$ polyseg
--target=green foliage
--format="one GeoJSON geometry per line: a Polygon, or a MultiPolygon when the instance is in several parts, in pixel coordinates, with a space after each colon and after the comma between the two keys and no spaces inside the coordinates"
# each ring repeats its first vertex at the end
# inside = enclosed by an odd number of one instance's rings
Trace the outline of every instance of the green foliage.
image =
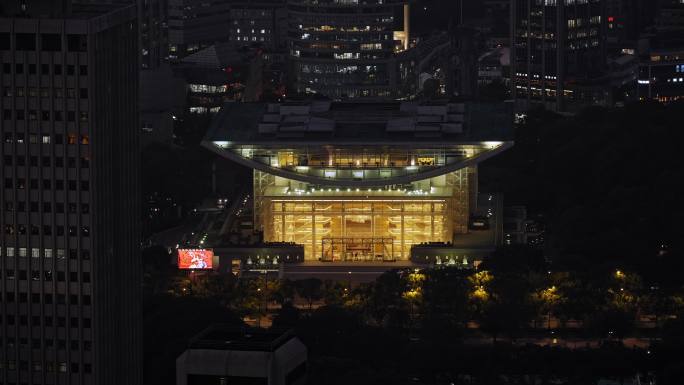
{"type": "Polygon", "coordinates": [[[144,375],[146,384],[155,385],[174,383],[175,379],[175,360],[185,349],[189,340],[201,331],[213,324],[226,324],[239,326],[243,325],[242,321],[229,309],[212,299],[183,296],[155,295],[157,296],[146,298],[144,309],[144,346],[145,368],[144,375]]]}
{"type": "Polygon", "coordinates": [[[309,310],[311,310],[314,301],[320,300],[323,296],[323,292],[322,287],[323,283],[320,279],[314,278],[310,278],[308,279],[300,280],[296,282],[296,291],[299,296],[306,299],[309,306],[309,310]]]}
{"type": "Polygon", "coordinates": [[[623,265],[646,267],[652,262],[660,244],[681,245],[681,219],[684,215],[684,206],[678,202],[683,193],[684,162],[673,161],[683,138],[681,124],[684,119],[684,103],[667,106],[652,104],[637,104],[621,109],[588,109],[574,117],[564,118],[542,110],[530,112],[525,123],[516,129],[516,147],[481,166],[481,180],[494,182],[485,189],[504,192],[508,202],[528,205],[532,210],[544,214],[548,222],[548,243],[560,269],[578,269],[580,257],[587,267],[623,265]]]}
{"type": "Polygon", "coordinates": [[[278,328],[293,328],[297,326],[301,318],[301,314],[300,310],[288,302],[287,302],[282,305],[280,309],[275,316],[272,322],[272,326],[278,328]]]}
{"type": "Polygon", "coordinates": [[[423,301],[422,311],[424,316],[430,318],[432,323],[449,325],[452,327],[463,327],[469,316],[468,298],[471,288],[471,286],[464,273],[460,270],[447,268],[447,269],[430,270],[425,273],[426,278],[422,285],[423,301]]]}

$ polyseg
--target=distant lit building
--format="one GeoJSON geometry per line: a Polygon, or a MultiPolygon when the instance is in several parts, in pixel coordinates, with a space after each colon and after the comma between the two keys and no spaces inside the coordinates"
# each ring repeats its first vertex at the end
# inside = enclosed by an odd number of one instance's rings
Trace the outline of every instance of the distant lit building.
{"type": "Polygon", "coordinates": [[[677,0],[663,0],[661,7],[657,16],[655,29],[641,40],[637,52],[640,58],[640,63],[638,81],[638,95],[640,100],[653,100],[665,103],[684,99],[684,2],[677,0]]]}
{"type": "Polygon", "coordinates": [[[337,103],[322,101],[309,103],[255,104],[224,104],[202,144],[226,158],[254,169],[254,209],[256,230],[262,231],[266,242],[293,242],[304,246],[306,260],[407,260],[413,245],[429,242],[451,242],[455,234],[468,232],[468,219],[476,204],[477,164],[512,146],[512,105],[507,103],[495,104],[440,102],[425,104],[408,102],[398,103],[337,103]]]}
{"type": "Polygon", "coordinates": [[[278,50],[285,50],[286,46],[287,30],[287,15],[286,0],[231,0],[230,15],[229,38],[231,42],[243,45],[255,45],[260,46],[270,52],[278,50]]]}
{"type": "Polygon", "coordinates": [[[289,24],[289,59],[291,63],[291,87],[295,92],[321,94],[334,99],[355,98],[361,97],[372,98],[385,98],[393,96],[395,89],[400,85],[393,62],[395,53],[409,48],[409,15],[408,0],[369,0],[365,1],[351,0],[288,0],[289,24]],[[403,21],[395,19],[395,15],[400,14],[403,5],[403,21]]]}
{"type": "Polygon", "coordinates": [[[511,0],[511,85],[514,98],[518,103],[519,108],[526,109],[540,103],[550,109],[560,111],[573,110],[586,105],[606,104],[605,86],[592,87],[595,79],[604,75],[606,62],[606,27],[605,0],[566,1],[562,0],[511,0]]]}
{"type": "Polygon", "coordinates": [[[168,0],[168,24],[169,56],[170,60],[177,60],[216,43],[227,41],[229,37],[230,5],[228,1],[182,0],[168,0]]]}
{"type": "Polygon", "coordinates": [[[606,31],[607,43],[609,47],[622,49],[627,44],[636,42],[640,34],[647,28],[653,25],[656,14],[658,10],[658,1],[610,0],[606,0],[606,31]]]}
{"type": "Polygon", "coordinates": [[[243,101],[251,102],[258,101],[261,96],[263,87],[263,61],[261,52],[255,49],[239,48],[230,43],[220,43],[208,47],[181,60],[174,68],[176,75],[184,80],[187,85],[187,108],[190,113],[217,113],[222,104],[230,101],[234,102],[243,101]]]}
{"type": "Polygon", "coordinates": [[[638,95],[640,100],[653,100],[665,103],[684,99],[684,45],[679,48],[655,48],[649,49],[641,55],[641,59],[639,68],[638,89],[638,95]]]}
{"type": "Polygon", "coordinates": [[[503,243],[506,245],[520,244],[521,245],[527,245],[531,247],[539,248],[544,245],[545,231],[544,225],[535,219],[528,217],[527,207],[523,206],[512,206],[505,209],[504,216],[504,222],[503,226],[504,236],[503,243]]]}
{"type": "Polygon", "coordinates": [[[270,329],[258,329],[223,326],[214,326],[204,331],[190,342],[188,348],[176,359],[176,385],[223,385],[238,384],[261,385],[302,385],[306,384],[307,366],[307,347],[290,331],[282,332],[270,329]]]}

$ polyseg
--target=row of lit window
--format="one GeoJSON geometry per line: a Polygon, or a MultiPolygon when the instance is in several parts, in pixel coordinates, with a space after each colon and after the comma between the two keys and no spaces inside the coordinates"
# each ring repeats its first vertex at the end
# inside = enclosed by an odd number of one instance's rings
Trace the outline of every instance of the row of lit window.
{"type": "Polygon", "coordinates": [[[249,36],[237,36],[236,39],[238,41],[265,41],[265,39],[263,36],[257,37],[258,36],[253,36],[252,35],[251,40],[249,36]]]}
{"type": "MultiPolygon", "coordinates": [[[[342,88],[343,84],[337,84],[341,88],[336,88],[332,91],[334,94],[350,98],[359,97],[367,97],[371,96],[380,97],[389,97],[392,95],[392,91],[383,89],[374,89],[346,88],[342,88]]],[[[304,92],[309,93],[317,93],[317,91],[309,87],[304,88],[304,92]]]]}
{"type": "Polygon", "coordinates": [[[307,73],[324,74],[328,73],[332,74],[339,73],[350,73],[358,71],[364,73],[377,73],[381,72],[386,66],[370,65],[360,66],[352,65],[354,66],[337,64],[331,65],[309,64],[301,64],[300,71],[303,73],[307,73]]]}
{"type": "MultiPolygon", "coordinates": [[[[80,365],[77,363],[71,363],[70,370],[66,362],[62,362],[54,363],[50,362],[46,363],[44,369],[41,362],[34,362],[32,368],[32,372],[54,372],[65,373],[69,372],[74,373],[79,373],[80,369],[80,365]]],[[[7,370],[12,371],[17,370],[16,365],[16,361],[10,360],[7,363],[7,370]]],[[[92,373],[92,365],[87,363],[83,365],[83,373],[92,373]]],[[[28,363],[25,361],[20,361],[19,370],[24,371],[28,371],[28,363]]]]}
{"type": "MultiPolygon", "coordinates": [[[[5,253],[3,253],[3,247],[0,247],[0,256],[5,255],[9,257],[14,257],[15,255],[19,257],[26,257],[29,249],[24,247],[20,247],[16,248],[12,247],[7,247],[5,253]]],[[[65,250],[60,248],[56,249],[44,249],[43,257],[50,260],[54,255],[58,261],[65,259],[65,250]]],[[[41,257],[40,248],[31,248],[31,258],[37,259],[41,257]]],[[[77,259],[79,252],[77,249],[68,249],[69,259],[77,259]]],[[[81,249],[80,254],[82,259],[86,260],[90,260],[90,251],[88,250],[81,249]]]]}
{"type": "MultiPolygon", "coordinates": [[[[89,135],[85,134],[78,135],[74,133],[67,133],[67,143],[72,145],[76,144],[89,145],[89,135]]],[[[25,143],[25,135],[22,133],[4,133],[3,138],[5,143],[15,143],[21,144],[25,143]]],[[[31,134],[27,137],[30,144],[39,144],[37,143],[47,144],[51,144],[51,135],[47,134],[38,135],[36,134],[31,134]]],[[[64,136],[61,134],[54,134],[54,142],[59,145],[64,144],[64,136]]],[[[8,162],[7,158],[5,158],[5,162],[8,162]]],[[[10,161],[9,160],[11,166],[11,159],[10,161]]]]}
{"type": "Polygon", "coordinates": [[[360,53],[356,52],[354,53],[350,52],[342,53],[320,52],[303,52],[305,53],[300,53],[298,57],[305,58],[325,59],[346,60],[364,60],[368,61],[373,60],[380,60],[388,58],[391,55],[388,53],[360,53]]]}
{"type": "MultiPolygon", "coordinates": [[[[53,230],[51,225],[44,225],[42,229],[42,235],[40,226],[19,224],[20,225],[6,224],[5,227],[5,235],[26,235],[28,234],[36,236],[49,236],[53,235],[53,230]]],[[[67,234],[73,237],[77,236],[88,237],[90,236],[90,228],[87,226],[81,226],[79,232],[79,227],[75,226],[67,226],[67,234]]],[[[54,235],[59,236],[65,236],[65,227],[60,225],[55,227],[54,235]]]]}
{"type": "Polygon", "coordinates": [[[365,22],[372,22],[376,24],[363,26],[355,24],[345,26],[343,25],[339,26],[335,25],[320,25],[306,26],[300,25],[299,29],[303,31],[316,32],[373,32],[371,31],[380,32],[386,31],[391,20],[387,20],[379,18],[375,18],[371,20],[366,19],[365,22]]]}
{"type": "MultiPolygon", "coordinates": [[[[2,94],[6,97],[25,97],[23,96],[34,97],[49,98],[51,88],[43,87],[39,89],[35,87],[29,87],[26,92],[24,87],[16,87],[13,93],[12,87],[5,87],[2,94]]],[[[53,89],[54,98],[63,98],[65,94],[63,88],[57,87],[53,89]]],[[[76,98],[76,89],[72,88],[66,88],[66,98],[76,98]]],[[[88,98],[88,88],[80,88],[79,90],[78,97],[83,99],[88,98]]]]}
{"type": "MultiPolygon", "coordinates": [[[[45,370],[43,370],[43,365],[39,362],[34,362],[31,369],[35,372],[39,373],[44,371],[50,373],[55,372],[62,373],[66,373],[69,371],[66,362],[59,362],[56,364],[49,362],[45,364],[45,370]]],[[[7,362],[7,370],[13,371],[16,370],[16,361],[11,360],[7,362]]],[[[91,364],[83,364],[83,373],[91,373],[93,369],[91,364]]],[[[79,365],[75,363],[71,363],[71,373],[79,373],[79,365]]],[[[26,361],[20,361],[20,365],[19,370],[28,371],[28,367],[21,366],[22,363],[26,363],[26,361]]],[[[16,385],[16,383],[8,382],[7,385],[16,385]]],[[[26,385],[22,381],[22,383],[18,385],[26,385]]]]}
{"type": "MultiPolygon", "coordinates": [[[[5,255],[9,257],[13,257],[16,255],[20,257],[27,257],[28,248],[23,247],[16,248],[16,254],[14,247],[7,247],[5,253],[2,252],[4,248],[0,246],[0,256],[5,255]]],[[[57,260],[65,258],[65,249],[44,249],[44,258],[51,259],[55,253],[57,260]]],[[[31,258],[40,258],[40,248],[31,248],[31,258]]],[[[69,249],[70,259],[75,259],[78,253],[76,249],[69,249]]],[[[82,250],[82,256],[88,255],[88,258],[83,259],[89,259],[89,250],[82,250]]]]}
{"type": "MultiPolygon", "coordinates": [[[[26,72],[30,75],[36,75],[37,73],[38,65],[31,63],[25,65],[24,63],[15,63],[14,68],[14,75],[20,75],[26,72]]],[[[64,73],[62,64],[54,64],[52,67],[52,75],[61,75],[64,73]]],[[[50,64],[40,64],[40,75],[50,75],[50,64]]],[[[66,74],[70,76],[76,76],[76,65],[66,65],[66,74]]],[[[78,75],[83,76],[88,76],[88,69],[87,65],[78,65],[78,75]]],[[[11,63],[3,63],[3,73],[8,75],[13,73],[11,63]]]]}
{"type": "MultiPolygon", "coordinates": [[[[258,32],[265,35],[266,31],[265,29],[262,29],[258,32]]],[[[253,34],[257,33],[255,29],[251,29],[251,34],[253,34]]],[[[236,31],[236,33],[241,33],[241,29],[239,28],[237,28],[236,31]]]]}

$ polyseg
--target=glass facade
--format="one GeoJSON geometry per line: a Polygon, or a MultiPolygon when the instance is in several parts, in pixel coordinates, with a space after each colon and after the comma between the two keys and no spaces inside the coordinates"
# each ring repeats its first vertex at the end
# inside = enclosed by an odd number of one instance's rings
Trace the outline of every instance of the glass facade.
{"type": "Polygon", "coordinates": [[[293,64],[294,82],[293,86],[298,92],[323,94],[332,98],[389,97],[393,94],[396,83],[391,74],[395,70],[390,62],[402,45],[401,40],[395,38],[398,26],[395,14],[404,1],[371,0],[362,2],[354,1],[324,1],[288,0],[289,22],[290,59],[293,64]]]}
{"type": "Polygon", "coordinates": [[[455,234],[467,233],[469,215],[475,211],[477,192],[477,164],[511,147],[512,104],[502,103],[493,108],[488,104],[390,102],[376,103],[322,102],[302,103],[224,105],[203,145],[223,157],[254,170],[254,229],[262,234],[265,242],[292,243],[302,245],[306,260],[408,260],[413,245],[453,242],[455,234]]]}
{"type": "Polygon", "coordinates": [[[305,249],[305,259],[312,260],[344,261],[359,260],[397,260],[408,259],[413,245],[430,242],[451,242],[455,233],[466,233],[471,193],[468,189],[476,187],[476,168],[470,167],[440,176],[408,184],[369,188],[348,188],[316,186],[255,171],[255,223],[264,233],[264,240],[272,242],[291,242],[303,245],[305,249]]]}
{"type": "Polygon", "coordinates": [[[289,148],[276,148],[261,146],[235,146],[227,150],[242,158],[250,160],[261,166],[262,170],[277,174],[279,172],[291,172],[299,176],[316,180],[323,184],[337,185],[346,181],[367,181],[380,186],[391,183],[391,179],[401,177],[412,177],[422,173],[435,171],[444,167],[455,165],[502,148],[504,142],[483,142],[475,144],[445,144],[441,146],[429,146],[408,148],[404,146],[382,146],[378,148],[355,146],[301,146],[289,148]]]}

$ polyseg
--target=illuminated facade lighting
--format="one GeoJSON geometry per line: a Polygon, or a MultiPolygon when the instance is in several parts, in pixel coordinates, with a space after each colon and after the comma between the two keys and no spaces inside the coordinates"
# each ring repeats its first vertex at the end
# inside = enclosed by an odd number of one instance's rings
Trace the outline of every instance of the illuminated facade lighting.
{"type": "Polygon", "coordinates": [[[229,159],[254,169],[254,224],[268,242],[291,242],[303,245],[307,260],[408,260],[412,246],[428,242],[452,242],[455,234],[467,233],[469,215],[474,209],[477,187],[477,163],[497,154],[511,146],[509,126],[484,128],[493,121],[512,121],[512,105],[498,105],[445,103],[429,105],[414,103],[397,103],[391,104],[318,102],[310,104],[244,104],[238,107],[228,104],[218,116],[203,145],[229,159]],[[245,127],[233,126],[232,121],[240,121],[245,127]],[[507,119],[490,120],[498,114],[507,119]],[[464,122],[467,108],[470,121],[464,122]],[[411,114],[421,119],[410,119],[411,114]]]}

